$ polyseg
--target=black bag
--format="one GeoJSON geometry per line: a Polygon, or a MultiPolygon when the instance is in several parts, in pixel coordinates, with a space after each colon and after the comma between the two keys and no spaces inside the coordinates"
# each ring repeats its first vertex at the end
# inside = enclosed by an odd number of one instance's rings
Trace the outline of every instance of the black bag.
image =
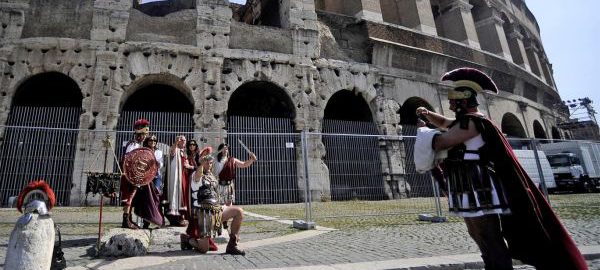
{"type": "Polygon", "coordinates": [[[64,257],[64,254],[62,250],[62,244],[61,233],[59,227],[55,225],[55,230],[57,234],[58,238],[58,241],[55,241],[53,252],[51,267],[52,270],[65,269],[67,265],[66,266],[66,261],[64,257]]]}

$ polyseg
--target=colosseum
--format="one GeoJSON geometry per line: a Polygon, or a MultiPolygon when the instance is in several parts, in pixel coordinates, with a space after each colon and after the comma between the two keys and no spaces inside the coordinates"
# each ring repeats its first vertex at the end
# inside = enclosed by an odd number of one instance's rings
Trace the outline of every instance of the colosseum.
{"type": "MultiPolygon", "coordinates": [[[[347,198],[343,190],[373,187],[364,191],[352,191],[353,198],[367,192],[372,199],[402,198],[411,184],[407,176],[408,149],[399,135],[414,135],[415,107],[423,106],[450,116],[446,94],[450,86],[438,80],[444,72],[462,66],[476,67],[491,75],[501,90],[498,95],[486,94],[480,97],[481,108],[509,137],[559,139],[570,135],[557,127],[564,115],[556,112],[561,99],[554,83],[552,67],[542,46],[538,24],[523,0],[250,0],[242,5],[223,0],[175,0],[145,3],[134,0],[1,0],[0,5],[0,141],[0,204],[4,206],[30,178],[45,177],[53,184],[62,205],[81,205],[86,197],[85,171],[104,169],[93,157],[104,156],[102,140],[108,133],[125,141],[131,136],[132,120],[146,116],[167,146],[175,134],[183,133],[215,148],[224,138],[233,144],[246,133],[266,133],[248,144],[257,149],[272,143],[276,153],[258,153],[259,157],[285,155],[285,179],[272,182],[272,188],[287,194],[251,194],[241,203],[276,203],[301,201],[309,195],[314,200],[347,198]],[[341,169],[331,159],[338,154],[342,157],[353,153],[365,162],[375,160],[376,168],[367,182],[354,184],[333,175],[341,169]],[[325,135],[334,133],[379,135],[356,141],[325,135]]],[[[241,185],[239,191],[258,189],[241,185]]]]}

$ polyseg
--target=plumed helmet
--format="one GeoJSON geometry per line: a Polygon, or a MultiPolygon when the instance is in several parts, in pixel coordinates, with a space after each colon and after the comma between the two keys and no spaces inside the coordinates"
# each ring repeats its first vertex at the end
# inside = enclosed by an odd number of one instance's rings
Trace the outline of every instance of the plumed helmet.
{"type": "Polygon", "coordinates": [[[47,210],[52,209],[56,203],[56,199],[55,194],[51,187],[43,180],[36,180],[29,183],[21,192],[18,197],[17,202],[17,208],[19,212],[23,213],[23,207],[25,203],[29,204],[31,199],[30,197],[35,194],[38,194],[42,196],[45,202],[47,210]]]}
{"type": "Polygon", "coordinates": [[[136,134],[142,133],[140,134],[145,134],[149,133],[150,130],[149,129],[150,122],[148,120],[144,119],[140,119],[136,120],[133,127],[136,134]]]}
{"type": "Polygon", "coordinates": [[[213,148],[211,146],[207,146],[205,147],[200,151],[199,156],[201,158],[205,156],[209,155],[213,152],[213,148]]]}
{"type": "Polygon", "coordinates": [[[472,95],[485,90],[498,93],[498,88],[489,76],[480,70],[473,68],[463,67],[448,72],[442,76],[441,81],[452,81],[454,84],[453,89],[448,94],[448,99],[466,99],[471,97],[472,95]],[[466,89],[465,88],[473,91],[463,91],[466,89]]]}

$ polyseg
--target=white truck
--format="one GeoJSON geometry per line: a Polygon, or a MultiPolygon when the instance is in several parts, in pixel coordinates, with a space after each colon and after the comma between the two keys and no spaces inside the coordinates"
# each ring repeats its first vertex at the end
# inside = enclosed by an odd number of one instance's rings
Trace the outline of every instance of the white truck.
{"type": "Polygon", "coordinates": [[[538,157],[540,160],[541,170],[541,176],[535,158],[535,154],[533,150],[519,150],[515,149],[513,151],[524,169],[528,175],[537,186],[540,187],[541,179],[542,174],[547,190],[553,190],[557,187],[551,166],[543,151],[538,150],[538,157]]]}
{"type": "Polygon", "coordinates": [[[558,189],[569,190],[574,190],[582,192],[590,192],[597,191],[600,186],[600,143],[580,141],[567,141],[563,142],[541,144],[540,147],[545,153],[550,163],[556,182],[558,189]]]}

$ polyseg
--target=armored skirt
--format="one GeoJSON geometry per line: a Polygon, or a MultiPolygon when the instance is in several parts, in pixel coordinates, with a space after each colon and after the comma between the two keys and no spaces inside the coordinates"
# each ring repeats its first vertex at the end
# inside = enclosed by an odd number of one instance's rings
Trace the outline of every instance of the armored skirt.
{"type": "Polygon", "coordinates": [[[491,163],[478,160],[460,160],[446,159],[444,162],[444,173],[447,178],[448,201],[449,205],[449,212],[454,215],[464,217],[475,217],[490,214],[509,214],[510,212],[502,181],[497,177],[495,172],[491,163]]]}

